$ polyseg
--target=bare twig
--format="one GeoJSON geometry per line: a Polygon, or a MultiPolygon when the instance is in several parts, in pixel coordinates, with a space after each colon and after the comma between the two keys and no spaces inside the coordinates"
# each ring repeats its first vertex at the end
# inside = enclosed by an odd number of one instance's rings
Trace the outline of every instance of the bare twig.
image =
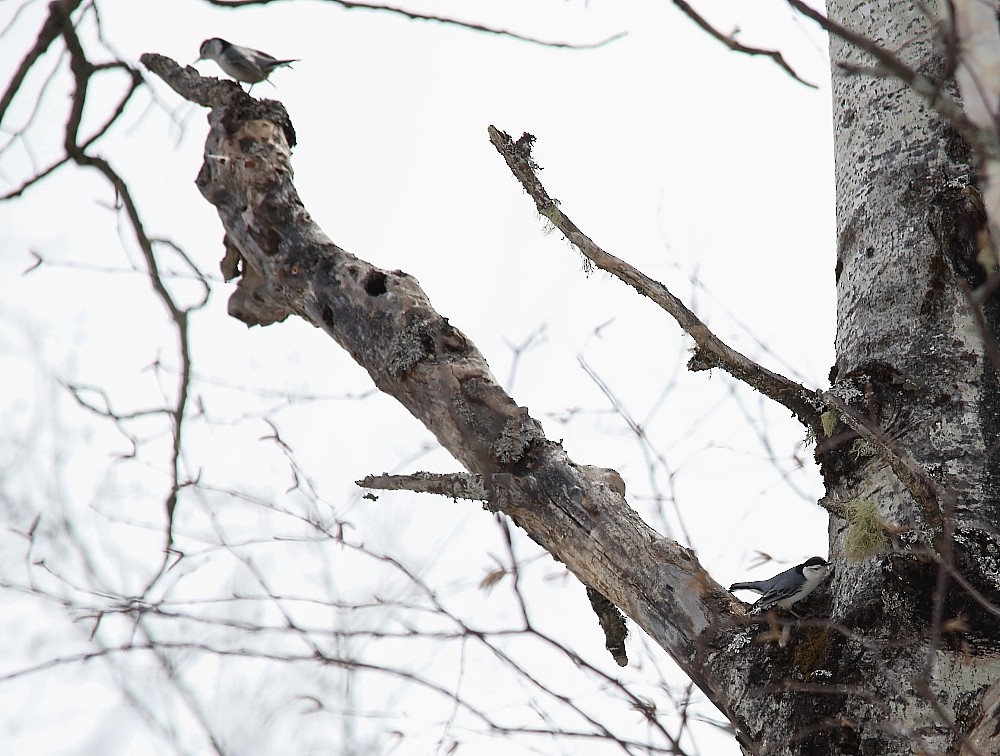
{"type": "MultiPolygon", "coordinates": [[[[1000,148],[995,135],[979,128],[968,119],[961,104],[949,95],[940,82],[936,82],[912,68],[885,47],[821,14],[801,0],[786,0],[789,5],[816,23],[829,33],[833,34],[868,54],[888,73],[906,84],[959,133],[982,156],[997,159],[1000,155],[1000,148]]],[[[845,70],[851,70],[849,65],[845,70]]]]}
{"type": "MultiPolygon", "coordinates": [[[[80,166],[94,169],[104,176],[124,210],[146,265],[147,273],[153,289],[175,324],[180,362],[180,372],[174,406],[169,410],[172,426],[171,484],[165,502],[167,526],[164,565],[169,557],[174,509],[176,505],[178,492],[184,484],[181,471],[181,441],[190,384],[191,361],[187,322],[189,312],[205,305],[208,297],[208,286],[204,284],[202,300],[187,308],[178,305],[163,279],[158,262],[154,241],[146,232],[135,201],[125,180],[105,158],[94,155],[88,150],[120,117],[134,94],[142,84],[141,74],[121,60],[96,64],[90,61],[77,34],[71,15],[80,3],[60,0],[50,4],[50,14],[40,32],[33,48],[24,58],[12,82],[0,100],[0,119],[13,99],[29,70],[56,39],[61,38],[69,55],[69,65],[73,80],[73,91],[63,137],[66,159],[80,166]],[[127,74],[130,83],[104,123],[91,137],[81,140],[79,133],[87,101],[88,89],[95,74],[116,69],[127,74]]],[[[13,197],[63,162],[59,161],[53,166],[27,182],[13,197]]]]}
{"type": "Polygon", "coordinates": [[[819,429],[819,411],[821,404],[813,391],[785,377],[772,372],[726,345],[689,309],[661,283],[650,278],[629,264],[602,249],[580,230],[559,207],[558,201],[551,198],[537,175],[538,168],[530,152],[535,138],[527,133],[515,141],[507,134],[490,125],[489,130],[490,140],[534,202],[539,213],[548,220],[596,266],[612,274],[653,301],[674,318],[683,330],[694,339],[697,348],[689,363],[691,370],[703,370],[718,367],[787,408],[807,427],[819,429]]]}
{"type": "Polygon", "coordinates": [[[733,51],[751,56],[763,56],[769,58],[789,74],[793,79],[810,88],[817,89],[816,85],[805,80],[799,76],[785,59],[780,51],[754,47],[745,45],[737,40],[734,35],[726,35],[715,28],[688,3],[684,0],[671,0],[676,7],[704,31],[733,51]]]}
{"type": "MultiPolygon", "coordinates": [[[[500,36],[547,47],[578,50],[597,49],[627,36],[627,32],[621,32],[593,43],[577,43],[548,41],[524,35],[508,30],[491,27],[479,23],[463,21],[452,17],[425,14],[390,5],[353,2],[346,0],[324,0],[348,10],[366,10],[391,13],[414,21],[429,21],[462,28],[473,31],[500,36]]],[[[255,5],[264,5],[282,0],[205,0],[210,4],[225,7],[241,7],[255,5]]]]}
{"type": "Polygon", "coordinates": [[[839,397],[832,392],[823,392],[823,400],[846,424],[863,437],[871,441],[879,454],[892,470],[895,475],[911,494],[920,509],[922,521],[936,532],[940,530],[942,523],[941,505],[937,486],[921,465],[895,440],[886,435],[872,419],[865,417],[850,407],[839,397]]]}
{"type": "Polygon", "coordinates": [[[46,51],[55,39],[59,37],[67,20],[83,0],[58,0],[50,4],[50,13],[38,34],[34,45],[25,56],[14,73],[9,84],[0,99],[0,122],[2,122],[9,106],[20,89],[25,78],[30,70],[46,51]]]}

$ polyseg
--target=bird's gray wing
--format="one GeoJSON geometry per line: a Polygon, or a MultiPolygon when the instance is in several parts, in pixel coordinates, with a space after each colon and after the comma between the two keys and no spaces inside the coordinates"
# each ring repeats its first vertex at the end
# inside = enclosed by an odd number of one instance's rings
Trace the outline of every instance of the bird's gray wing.
{"type": "Polygon", "coordinates": [[[250,48],[242,48],[246,55],[253,60],[255,64],[264,67],[277,62],[277,59],[265,52],[250,48]]]}
{"type": "Polygon", "coordinates": [[[291,63],[298,62],[298,59],[278,59],[267,53],[255,49],[245,48],[254,58],[256,63],[263,67],[274,67],[291,63]]]}
{"type": "Polygon", "coordinates": [[[763,593],[763,595],[755,602],[754,606],[760,608],[764,608],[784,599],[794,595],[800,586],[788,580],[784,585],[780,584],[763,593]]]}

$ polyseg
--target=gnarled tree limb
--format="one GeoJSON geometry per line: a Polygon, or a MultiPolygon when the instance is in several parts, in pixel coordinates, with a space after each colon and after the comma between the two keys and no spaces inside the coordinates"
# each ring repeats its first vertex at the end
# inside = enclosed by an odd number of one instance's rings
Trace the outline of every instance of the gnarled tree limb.
{"type": "Polygon", "coordinates": [[[383,271],[341,249],[328,238],[306,212],[291,181],[290,148],[294,133],[280,103],[253,100],[234,84],[204,78],[160,55],[146,54],[141,61],[183,96],[211,108],[204,163],[196,185],[218,210],[229,247],[263,278],[253,295],[268,311],[289,311],[323,330],[368,371],[378,388],[401,402],[467,470],[480,476],[491,507],[506,514],[588,586],[610,599],[661,645],[736,727],[742,727],[743,713],[736,708],[749,683],[734,667],[731,655],[743,615],[742,605],[707,574],[692,552],[655,532],[626,504],[619,479],[603,469],[575,464],[558,443],[546,439],[539,424],[496,383],[483,356],[462,333],[435,311],[415,279],[402,271],[383,271]]]}

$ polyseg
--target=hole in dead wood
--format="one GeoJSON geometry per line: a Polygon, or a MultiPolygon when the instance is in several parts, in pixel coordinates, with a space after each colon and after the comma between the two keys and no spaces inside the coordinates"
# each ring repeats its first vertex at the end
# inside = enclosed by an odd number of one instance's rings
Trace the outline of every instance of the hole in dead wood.
{"type": "Polygon", "coordinates": [[[365,291],[371,296],[379,296],[385,294],[387,290],[386,283],[386,275],[378,271],[371,271],[366,277],[364,283],[365,291]]]}

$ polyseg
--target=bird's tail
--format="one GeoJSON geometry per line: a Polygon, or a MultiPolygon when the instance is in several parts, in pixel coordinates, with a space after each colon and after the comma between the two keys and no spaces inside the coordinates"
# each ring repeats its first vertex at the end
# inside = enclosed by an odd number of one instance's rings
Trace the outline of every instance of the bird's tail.
{"type": "Polygon", "coordinates": [[[752,590],[762,594],[759,582],[739,582],[731,585],[729,589],[730,592],[738,590],[752,590]]]}

